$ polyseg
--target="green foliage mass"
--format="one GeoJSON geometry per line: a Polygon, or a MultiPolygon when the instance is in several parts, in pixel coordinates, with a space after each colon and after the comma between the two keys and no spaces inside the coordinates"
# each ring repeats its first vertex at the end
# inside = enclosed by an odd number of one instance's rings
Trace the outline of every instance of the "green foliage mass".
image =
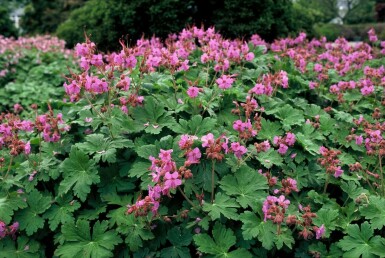
{"type": "Polygon", "coordinates": [[[293,9],[292,2],[288,0],[281,1],[265,0],[245,0],[239,1],[227,0],[223,2],[191,0],[187,1],[175,0],[163,0],[155,2],[147,0],[121,1],[123,0],[104,1],[90,0],[82,7],[72,12],[69,18],[59,26],[56,33],[71,46],[84,39],[84,31],[94,41],[98,43],[98,48],[102,50],[114,50],[118,47],[115,43],[120,39],[133,43],[144,34],[148,37],[155,35],[164,39],[171,33],[176,33],[187,25],[204,23],[206,27],[215,26],[224,35],[228,37],[248,37],[256,32],[265,39],[271,41],[276,38],[288,35],[303,30],[311,30],[311,18],[303,15],[297,9],[293,9]]]}
{"type": "MultiPolygon", "coordinates": [[[[99,52],[91,47],[83,53],[90,65],[89,69],[73,67],[72,51],[44,50],[28,45],[23,48],[15,40],[0,57],[0,66],[11,71],[0,79],[1,112],[0,117],[0,257],[128,257],[181,258],[198,257],[384,257],[385,203],[384,157],[385,149],[383,66],[385,60],[377,41],[371,45],[364,43],[355,48],[343,43],[334,47],[300,37],[283,39],[273,47],[261,46],[250,41],[229,40],[211,30],[201,31],[206,37],[191,36],[159,46],[159,41],[143,41],[143,45],[130,48],[124,46],[121,56],[135,54],[136,65],[130,68],[119,62],[117,54],[103,53],[103,66],[90,62],[99,52]],[[183,47],[187,57],[177,56],[176,64],[170,61],[173,53],[183,47]],[[32,110],[27,107],[36,102],[49,102],[47,106],[32,110]],[[153,66],[149,55],[159,54],[162,63],[153,66]],[[24,111],[11,112],[15,101],[25,107],[24,111]],[[346,60],[355,57],[347,72],[341,70],[346,60]],[[373,83],[370,94],[365,93],[364,81],[373,83]],[[203,55],[212,51],[218,54],[206,62],[203,55]],[[234,49],[240,52],[238,57],[225,56],[234,49]],[[332,61],[321,58],[326,53],[335,55],[332,61]],[[266,90],[271,85],[271,92],[258,93],[261,84],[266,90]],[[229,61],[229,68],[218,68],[224,60],[229,61]],[[231,81],[230,87],[223,87],[224,78],[231,81]],[[319,82],[313,89],[309,89],[309,82],[319,82]],[[322,64],[322,71],[316,71],[316,64],[322,64]],[[129,77],[129,87],[121,86],[129,77]],[[197,90],[196,95],[190,93],[194,86],[197,90]],[[61,88],[65,79],[66,92],[61,88]],[[107,88],[100,90],[105,81],[107,88]]],[[[238,7],[247,17],[253,12],[246,8],[238,7]]],[[[238,8],[233,1],[226,1],[227,8],[238,8]]],[[[187,28],[183,33],[194,32],[196,28],[187,28]]],[[[161,13],[162,8],[148,12],[161,13]]]]}
{"type": "Polygon", "coordinates": [[[17,37],[18,35],[17,29],[15,27],[14,23],[10,18],[10,13],[7,7],[1,6],[0,7],[0,34],[4,36],[5,37],[17,37]]]}

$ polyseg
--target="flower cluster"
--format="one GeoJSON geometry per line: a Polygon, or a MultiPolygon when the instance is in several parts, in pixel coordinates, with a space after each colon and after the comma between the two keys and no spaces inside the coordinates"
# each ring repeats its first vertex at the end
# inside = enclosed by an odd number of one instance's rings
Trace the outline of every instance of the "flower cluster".
{"type": "Polygon", "coordinates": [[[286,220],[286,223],[288,226],[293,225],[297,226],[300,229],[299,236],[303,237],[305,240],[313,238],[313,237],[315,233],[316,239],[321,239],[325,233],[325,227],[323,223],[320,227],[313,225],[313,218],[317,217],[317,214],[312,212],[311,209],[310,205],[304,207],[301,205],[299,205],[299,211],[303,214],[298,218],[297,216],[293,215],[289,215],[286,220]]]}
{"type": "Polygon", "coordinates": [[[286,154],[287,150],[288,150],[288,146],[292,146],[295,144],[296,140],[296,138],[294,134],[290,132],[289,132],[283,137],[279,136],[275,136],[273,139],[273,143],[274,145],[279,147],[278,149],[278,153],[282,155],[286,154]]]}
{"type": "Polygon", "coordinates": [[[2,221],[0,221],[0,240],[8,236],[11,236],[15,241],[16,237],[16,233],[19,228],[19,224],[18,222],[14,222],[13,224],[8,226],[2,221]]]}
{"type": "Polygon", "coordinates": [[[337,178],[341,176],[343,172],[343,171],[339,165],[340,161],[337,156],[341,154],[341,152],[342,151],[329,149],[323,146],[321,146],[319,150],[319,151],[323,158],[319,158],[318,161],[321,165],[321,166],[325,168],[327,174],[332,174],[337,178]]]}

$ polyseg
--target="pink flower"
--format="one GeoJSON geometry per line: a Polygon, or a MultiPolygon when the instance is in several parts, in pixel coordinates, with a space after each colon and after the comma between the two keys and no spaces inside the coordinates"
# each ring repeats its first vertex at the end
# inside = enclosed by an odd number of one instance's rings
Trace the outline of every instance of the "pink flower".
{"type": "Polygon", "coordinates": [[[355,139],[355,141],[357,145],[361,145],[363,143],[363,139],[362,135],[358,136],[356,134],[355,139]]]}
{"type": "Polygon", "coordinates": [[[282,84],[281,84],[283,88],[288,88],[289,84],[288,86],[288,79],[287,72],[282,70],[281,70],[279,74],[280,74],[281,78],[281,80],[282,84]]]}
{"type": "Polygon", "coordinates": [[[337,178],[341,176],[343,172],[343,171],[340,166],[336,167],[335,170],[334,177],[337,178]]]}
{"type": "Polygon", "coordinates": [[[231,149],[234,153],[234,154],[239,160],[247,151],[246,147],[242,146],[239,142],[234,142],[232,143],[231,144],[231,149]]]}
{"type": "Polygon", "coordinates": [[[374,86],[363,86],[365,87],[361,88],[361,92],[363,96],[369,95],[374,92],[374,86]]]}
{"type": "Polygon", "coordinates": [[[316,63],[314,66],[314,71],[319,72],[321,72],[323,68],[321,64],[316,63]]]}
{"type": "Polygon", "coordinates": [[[0,221],[0,239],[4,238],[6,235],[6,224],[2,221],[0,221]]]}
{"type": "Polygon", "coordinates": [[[325,233],[325,227],[323,223],[321,226],[322,227],[317,228],[316,231],[316,239],[318,239],[322,238],[322,237],[325,233]]]}
{"type": "Polygon", "coordinates": [[[263,84],[256,84],[249,92],[249,93],[253,93],[257,95],[261,95],[265,93],[265,88],[263,84]]]}
{"type": "Polygon", "coordinates": [[[199,148],[195,147],[192,151],[188,152],[186,156],[187,156],[187,162],[190,164],[195,164],[199,163],[201,157],[201,153],[199,149],[199,148]]]}
{"type": "Polygon", "coordinates": [[[268,140],[266,140],[261,143],[262,151],[264,152],[268,151],[271,147],[270,144],[268,140]]]}
{"type": "Polygon", "coordinates": [[[202,147],[208,147],[214,143],[214,135],[211,133],[208,134],[204,136],[203,135],[201,139],[202,143],[202,147]]]}
{"type": "Polygon", "coordinates": [[[278,205],[282,207],[283,208],[287,209],[290,204],[290,200],[285,199],[285,197],[286,196],[282,195],[278,198],[277,197],[277,201],[278,205]]]}
{"type": "Polygon", "coordinates": [[[278,153],[282,155],[286,153],[288,149],[288,146],[284,144],[280,144],[279,146],[278,153]]]}
{"type": "Polygon", "coordinates": [[[187,93],[190,98],[194,98],[197,97],[200,90],[198,87],[195,87],[193,86],[188,88],[187,93]]]}
{"type": "Polygon", "coordinates": [[[240,132],[244,131],[244,129],[243,122],[241,120],[237,120],[235,121],[234,121],[233,125],[233,129],[240,132]]]}
{"type": "Polygon", "coordinates": [[[235,79],[233,77],[236,75],[223,75],[215,81],[217,82],[217,83],[220,89],[227,89],[231,87],[233,82],[234,82],[235,79]]]}
{"type": "Polygon", "coordinates": [[[178,172],[175,172],[171,174],[168,172],[167,171],[164,177],[166,181],[165,180],[165,184],[164,182],[165,189],[174,189],[178,186],[182,184],[182,182],[179,178],[179,176],[178,172]]]}
{"type": "Polygon", "coordinates": [[[24,152],[26,155],[30,154],[31,150],[30,142],[28,141],[24,146],[24,152]]]}
{"type": "Polygon", "coordinates": [[[279,136],[274,136],[273,140],[273,144],[276,145],[280,142],[278,141],[281,141],[282,138],[279,136]]]}
{"type": "Polygon", "coordinates": [[[309,88],[312,89],[316,89],[314,88],[318,87],[318,83],[311,81],[309,83],[309,88]]]}
{"type": "Polygon", "coordinates": [[[255,56],[254,53],[250,52],[246,54],[245,59],[247,61],[252,61],[253,60],[255,56]]]}
{"type": "Polygon", "coordinates": [[[166,162],[171,161],[171,154],[173,151],[173,149],[167,150],[160,149],[159,157],[162,161],[166,162]]]}
{"type": "Polygon", "coordinates": [[[288,144],[286,145],[293,146],[296,141],[296,138],[294,134],[289,132],[286,135],[286,137],[285,142],[288,144]]]}
{"type": "Polygon", "coordinates": [[[319,150],[320,154],[322,155],[326,155],[328,150],[326,147],[322,146],[321,146],[319,150]]]}

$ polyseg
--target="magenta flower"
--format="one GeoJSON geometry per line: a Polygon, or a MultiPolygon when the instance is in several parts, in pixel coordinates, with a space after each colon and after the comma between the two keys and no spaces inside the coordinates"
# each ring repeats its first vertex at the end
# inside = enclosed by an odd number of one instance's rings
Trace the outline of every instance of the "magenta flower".
{"type": "Polygon", "coordinates": [[[201,90],[197,87],[191,86],[193,87],[189,87],[187,91],[187,93],[190,98],[194,98],[198,96],[198,94],[200,91],[201,90]]]}
{"type": "Polygon", "coordinates": [[[340,166],[337,167],[333,170],[335,171],[334,176],[336,178],[340,177],[342,175],[343,171],[340,166]]]}
{"type": "Polygon", "coordinates": [[[192,151],[188,152],[186,156],[187,156],[187,162],[190,164],[195,164],[199,163],[201,157],[201,153],[199,149],[199,148],[195,147],[192,151]]]}
{"type": "Polygon", "coordinates": [[[263,84],[258,83],[258,84],[255,85],[249,92],[249,93],[253,93],[257,95],[261,95],[265,93],[265,88],[263,84]]]}
{"type": "Polygon", "coordinates": [[[204,136],[203,135],[201,139],[202,143],[202,147],[208,147],[212,144],[214,143],[214,135],[211,133],[208,134],[204,136]]]}
{"type": "Polygon", "coordinates": [[[288,149],[288,146],[284,144],[280,144],[279,146],[278,153],[282,155],[286,153],[288,149]]]}
{"type": "Polygon", "coordinates": [[[323,223],[321,226],[322,227],[317,228],[316,231],[316,239],[318,239],[322,238],[322,237],[325,233],[325,227],[323,223]]]}
{"type": "Polygon", "coordinates": [[[247,152],[247,148],[239,144],[241,143],[237,142],[234,142],[232,143],[231,144],[231,149],[234,153],[235,156],[239,159],[247,152]]]}
{"type": "Polygon", "coordinates": [[[31,146],[29,140],[24,146],[24,153],[27,155],[29,155],[31,151],[31,146]]]}
{"type": "Polygon", "coordinates": [[[4,238],[6,235],[6,224],[2,221],[0,221],[0,239],[4,238]]]}
{"type": "Polygon", "coordinates": [[[285,142],[288,144],[286,145],[293,146],[296,141],[296,138],[294,134],[289,132],[286,135],[286,137],[285,142]]]}
{"type": "Polygon", "coordinates": [[[363,143],[363,139],[362,135],[358,136],[356,134],[355,139],[355,141],[357,145],[361,145],[363,143]]]}
{"type": "Polygon", "coordinates": [[[235,79],[231,77],[236,76],[234,75],[223,75],[215,81],[217,82],[217,83],[220,89],[227,89],[231,87],[233,82],[234,82],[235,79]]]}
{"type": "Polygon", "coordinates": [[[175,172],[171,174],[168,172],[167,171],[164,177],[165,181],[164,185],[166,190],[167,189],[174,189],[178,186],[182,184],[182,182],[179,178],[179,176],[178,172],[175,172]]]}

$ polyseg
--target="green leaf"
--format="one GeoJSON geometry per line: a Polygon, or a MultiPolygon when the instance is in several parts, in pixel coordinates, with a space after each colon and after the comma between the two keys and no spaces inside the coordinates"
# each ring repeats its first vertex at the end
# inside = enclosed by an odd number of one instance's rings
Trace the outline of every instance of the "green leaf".
{"type": "Polygon", "coordinates": [[[283,161],[283,159],[281,155],[276,151],[272,148],[266,152],[262,152],[258,153],[257,157],[256,157],[259,162],[265,167],[269,169],[270,168],[274,165],[279,166],[281,166],[283,161]]]}
{"type": "Polygon", "coordinates": [[[39,191],[34,190],[29,193],[27,197],[27,201],[28,207],[17,212],[15,216],[15,220],[19,222],[21,230],[26,230],[28,236],[30,236],[38,230],[38,229],[43,228],[45,220],[43,218],[40,214],[44,213],[51,205],[51,197],[47,196],[43,196],[39,191]]]}
{"type": "Polygon", "coordinates": [[[278,250],[279,249],[280,249],[285,245],[290,249],[292,249],[292,246],[295,242],[294,238],[293,238],[291,230],[282,230],[280,234],[276,235],[275,240],[275,244],[278,250]]]}
{"type": "Polygon", "coordinates": [[[0,258],[36,258],[43,257],[43,254],[38,250],[41,250],[39,243],[36,241],[28,238],[24,236],[19,236],[16,241],[15,241],[8,237],[0,241],[0,258]]]}
{"type": "Polygon", "coordinates": [[[259,199],[266,197],[266,193],[264,190],[268,189],[267,181],[265,177],[249,167],[245,165],[240,168],[235,174],[235,176],[231,175],[225,175],[220,182],[221,188],[225,191],[227,195],[236,196],[236,201],[240,204],[242,208],[246,208],[248,206],[252,208],[256,206],[259,199]]]}
{"type": "Polygon", "coordinates": [[[198,250],[204,253],[215,255],[215,257],[240,257],[235,255],[243,254],[242,258],[243,257],[253,257],[246,250],[240,251],[244,249],[239,249],[234,253],[230,256],[228,252],[231,247],[236,244],[236,238],[232,230],[225,227],[221,223],[217,222],[214,226],[212,232],[212,238],[207,234],[199,234],[194,236],[194,243],[198,246],[198,250]]]}
{"type": "Polygon", "coordinates": [[[190,231],[186,230],[181,230],[180,227],[174,227],[168,231],[167,234],[167,238],[173,246],[187,246],[191,243],[192,239],[192,235],[191,235],[190,231]]]}
{"type": "Polygon", "coordinates": [[[207,117],[203,119],[201,115],[193,115],[190,120],[179,119],[179,123],[175,123],[170,129],[177,133],[182,134],[198,135],[199,136],[203,135],[208,132],[212,131],[215,127],[217,122],[217,120],[213,118],[207,117]]]}
{"type": "Polygon", "coordinates": [[[86,142],[82,143],[77,143],[76,146],[82,151],[88,154],[93,155],[96,162],[102,161],[112,163],[116,162],[116,150],[122,148],[126,148],[134,146],[132,141],[128,139],[116,138],[112,140],[106,137],[102,134],[91,134],[86,136],[86,142]]]}
{"type": "Polygon", "coordinates": [[[90,159],[85,153],[75,147],[72,147],[70,152],[69,157],[64,160],[60,167],[63,173],[64,178],[60,184],[59,189],[59,194],[64,194],[73,189],[75,194],[80,200],[85,201],[88,194],[91,190],[91,185],[95,184],[100,182],[100,178],[97,170],[95,166],[95,161],[90,159]]]}
{"type": "Polygon", "coordinates": [[[0,192],[0,221],[2,221],[7,224],[11,223],[13,212],[21,208],[25,208],[27,207],[27,203],[23,200],[23,195],[17,194],[19,193],[13,192],[8,194],[0,192]]]}
{"type": "Polygon", "coordinates": [[[55,255],[66,258],[79,257],[113,257],[113,251],[115,246],[122,242],[122,240],[114,230],[108,230],[108,221],[97,221],[91,230],[89,222],[82,220],[78,220],[76,225],[72,222],[64,224],[62,227],[62,232],[64,240],[64,243],[59,246],[55,251],[55,255]],[[92,235],[90,232],[92,229],[92,235]]]}
{"type": "Polygon", "coordinates": [[[272,114],[281,120],[282,125],[284,130],[290,130],[293,125],[301,125],[303,124],[305,120],[303,115],[303,111],[298,109],[295,109],[291,106],[287,104],[283,106],[276,110],[268,111],[266,111],[266,114],[272,114]]]}
{"type": "Polygon", "coordinates": [[[222,214],[225,217],[230,219],[237,220],[239,219],[237,212],[237,208],[239,207],[238,203],[233,199],[228,196],[221,193],[217,193],[215,196],[215,199],[213,203],[204,203],[203,206],[203,210],[207,212],[209,212],[210,217],[214,220],[219,219],[222,214]]]}
{"type": "Polygon", "coordinates": [[[171,247],[163,248],[160,252],[160,257],[165,258],[189,258],[191,257],[189,248],[185,247],[178,246],[175,246],[171,247]]]}
{"type": "Polygon", "coordinates": [[[245,240],[250,240],[256,238],[259,234],[260,233],[259,226],[261,223],[261,219],[257,217],[254,213],[249,211],[245,211],[244,213],[240,214],[240,219],[243,223],[242,228],[242,234],[245,240]]]}
{"type": "Polygon", "coordinates": [[[260,223],[259,228],[258,240],[262,242],[262,246],[267,249],[270,250],[274,247],[274,245],[276,234],[276,225],[273,224],[272,221],[268,220],[268,221],[260,223]]]}
{"type": "Polygon", "coordinates": [[[362,256],[364,258],[376,257],[377,250],[384,250],[385,246],[384,239],[379,236],[372,237],[374,232],[368,222],[363,222],[360,228],[358,224],[349,225],[346,231],[348,235],[343,237],[343,239],[339,241],[337,245],[345,252],[343,257],[358,257],[362,256]]]}
{"type": "Polygon", "coordinates": [[[56,202],[44,213],[44,218],[48,218],[49,226],[52,231],[56,230],[56,229],[59,225],[60,224],[64,224],[70,222],[74,222],[73,212],[81,207],[80,203],[72,198],[71,195],[67,194],[65,195],[57,198],[56,202]]]}
{"type": "Polygon", "coordinates": [[[369,199],[369,203],[370,204],[361,206],[360,211],[363,216],[365,216],[365,218],[370,220],[371,226],[373,229],[377,229],[381,230],[385,225],[385,211],[384,209],[385,205],[385,201],[382,197],[376,196],[370,196],[369,199]]]}
{"type": "Polygon", "coordinates": [[[282,135],[283,133],[283,131],[279,122],[272,122],[263,118],[261,120],[261,124],[262,128],[260,132],[258,133],[257,138],[262,140],[266,140],[267,139],[271,141],[273,140],[274,136],[282,135]]]}
{"type": "Polygon", "coordinates": [[[125,207],[121,207],[123,208],[117,210],[113,213],[111,213],[112,218],[115,219],[118,226],[117,229],[118,232],[126,236],[125,242],[129,247],[131,251],[138,251],[143,245],[143,241],[152,239],[155,237],[154,235],[147,226],[145,222],[137,219],[134,214],[126,215],[125,212],[128,209],[125,207]]]}
{"type": "Polygon", "coordinates": [[[321,134],[321,133],[315,130],[315,129],[312,125],[308,124],[304,124],[302,127],[302,131],[296,134],[297,141],[302,145],[304,149],[313,155],[319,155],[319,149],[322,144],[320,143],[315,142],[315,140],[320,140],[320,141],[324,140],[324,138],[321,134]]]}
{"type": "Polygon", "coordinates": [[[353,181],[348,181],[346,182],[342,182],[341,184],[341,188],[344,192],[348,194],[348,196],[354,200],[359,196],[365,194],[363,195],[368,195],[369,193],[369,191],[360,186],[355,182],[353,181]]]}
{"type": "Polygon", "coordinates": [[[150,173],[149,169],[151,165],[151,163],[150,162],[136,161],[135,161],[132,167],[128,172],[128,176],[131,177],[135,177],[140,178],[145,175],[147,175],[150,173]]]}
{"type": "Polygon", "coordinates": [[[338,220],[337,220],[340,215],[338,210],[334,210],[326,208],[322,208],[317,213],[316,211],[317,217],[313,218],[313,224],[319,227],[323,224],[326,228],[325,232],[325,236],[326,238],[330,236],[331,231],[335,230],[336,227],[338,223],[338,220]]]}

